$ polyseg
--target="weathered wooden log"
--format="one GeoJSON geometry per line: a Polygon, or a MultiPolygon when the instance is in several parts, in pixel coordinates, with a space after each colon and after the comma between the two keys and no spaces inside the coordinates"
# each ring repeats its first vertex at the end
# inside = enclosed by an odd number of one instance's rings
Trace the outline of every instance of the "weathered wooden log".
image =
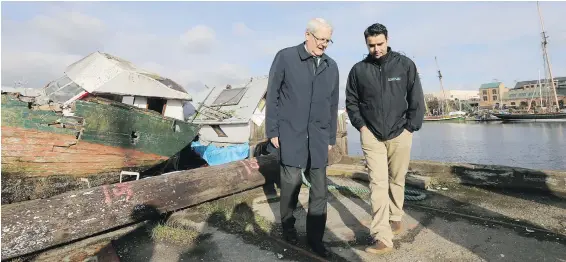
{"type": "MultiPolygon", "coordinates": [[[[134,222],[146,220],[154,215],[187,207],[263,185],[267,181],[276,181],[279,174],[279,163],[276,155],[268,155],[221,165],[176,172],[149,178],[117,184],[107,185],[69,192],[46,199],[39,199],[11,204],[2,206],[1,212],[2,222],[2,259],[13,258],[79,239],[134,222]]],[[[340,161],[340,148],[331,150],[330,164],[340,161]]]]}

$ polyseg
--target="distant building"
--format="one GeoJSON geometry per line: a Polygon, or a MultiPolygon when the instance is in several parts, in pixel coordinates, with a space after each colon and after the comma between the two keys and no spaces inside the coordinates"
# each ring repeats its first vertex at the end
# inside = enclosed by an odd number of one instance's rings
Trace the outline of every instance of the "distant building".
{"type": "Polygon", "coordinates": [[[430,94],[432,96],[437,98],[438,99],[444,99],[444,97],[448,100],[470,100],[479,99],[479,94],[477,90],[446,90],[444,93],[441,91],[430,94]]]}
{"type": "MultiPolygon", "coordinates": [[[[532,98],[531,107],[541,107],[541,95],[542,97],[542,106],[548,106],[545,98],[551,98],[552,105],[556,104],[554,97],[554,92],[550,89],[545,87],[541,91],[539,84],[539,80],[530,80],[526,81],[521,81],[516,83],[515,87],[503,96],[503,101],[507,106],[514,107],[528,107],[528,103],[532,98]]],[[[556,92],[560,108],[564,108],[566,104],[566,77],[555,77],[554,81],[556,88],[556,92]]],[[[546,83],[540,83],[543,85],[546,83]]]]}
{"type": "Polygon", "coordinates": [[[491,108],[497,105],[502,105],[502,96],[510,90],[505,87],[502,82],[492,82],[490,83],[485,83],[480,86],[479,90],[479,94],[480,98],[479,105],[480,108],[491,108]]]}
{"type": "MultiPolygon", "coordinates": [[[[527,81],[521,81],[516,83],[514,88],[512,89],[525,89],[538,87],[538,81],[540,80],[529,80],[527,81]]],[[[557,88],[566,88],[566,77],[554,77],[554,82],[557,88]]],[[[540,81],[544,81],[544,78],[543,80],[540,81]]]]}

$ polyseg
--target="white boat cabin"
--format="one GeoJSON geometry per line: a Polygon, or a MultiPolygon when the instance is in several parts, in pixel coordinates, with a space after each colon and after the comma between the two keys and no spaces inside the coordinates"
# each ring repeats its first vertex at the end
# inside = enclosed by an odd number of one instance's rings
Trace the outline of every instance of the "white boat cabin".
{"type": "Polygon", "coordinates": [[[191,96],[179,85],[173,81],[142,69],[138,68],[128,61],[102,52],[95,52],[68,66],[63,77],[49,83],[43,90],[42,99],[60,103],[65,106],[76,100],[91,94],[138,107],[158,112],[163,115],[184,121],[183,104],[192,100],[191,96]]]}
{"type": "Polygon", "coordinates": [[[267,77],[257,77],[244,84],[236,86],[214,87],[205,99],[200,104],[196,106],[197,110],[193,123],[202,125],[199,134],[199,140],[204,144],[212,143],[218,145],[242,144],[248,142],[254,143],[250,140],[259,140],[264,137],[265,101],[268,79],[267,77]]]}

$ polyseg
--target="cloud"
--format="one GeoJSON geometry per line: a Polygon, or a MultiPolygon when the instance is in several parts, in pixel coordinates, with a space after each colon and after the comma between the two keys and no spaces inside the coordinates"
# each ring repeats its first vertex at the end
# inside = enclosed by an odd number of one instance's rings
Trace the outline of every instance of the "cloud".
{"type": "Polygon", "coordinates": [[[82,53],[87,52],[93,49],[98,49],[103,47],[105,28],[104,24],[100,19],[74,11],[67,11],[59,10],[49,15],[39,15],[23,25],[24,30],[20,31],[23,35],[30,34],[36,37],[40,37],[44,45],[50,45],[52,49],[59,51],[63,51],[71,53],[82,53]]]}
{"type": "MultiPolygon", "coordinates": [[[[367,53],[363,38],[364,28],[378,21],[389,28],[392,49],[404,52],[416,62],[422,77],[423,88],[428,92],[438,91],[439,87],[434,56],[438,57],[446,89],[477,89],[479,85],[497,78],[510,87],[514,84],[513,80],[524,80],[537,77],[542,64],[540,48],[540,27],[535,3],[528,2],[410,3],[385,2],[343,3],[300,3],[300,9],[296,3],[250,3],[239,12],[219,11],[215,5],[203,3],[159,3],[160,11],[154,10],[157,4],[144,3],[134,10],[129,3],[37,3],[32,4],[8,3],[2,6],[2,85],[10,85],[23,77],[36,86],[42,86],[62,74],[65,67],[88,54],[98,50],[110,53],[176,81],[192,93],[204,92],[204,84],[211,87],[244,81],[253,76],[267,74],[275,53],[283,48],[296,45],[303,41],[306,23],[313,17],[326,18],[334,27],[333,39],[335,43],[328,50],[328,54],[337,61],[340,70],[341,104],[347,75],[351,67],[367,53]],[[186,16],[182,25],[169,17],[186,16]],[[221,49],[220,43],[230,43],[229,48],[221,49]]],[[[566,66],[566,26],[562,18],[563,3],[540,2],[549,39],[549,48],[554,76],[564,75],[566,66]]],[[[226,11],[237,7],[227,3],[226,11]]]]}
{"type": "Polygon", "coordinates": [[[256,45],[257,49],[256,50],[260,51],[263,56],[272,59],[278,51],[284,48],[291,46],[297,45],[303,41],[304,41],[304,36],[300,34],[295,35],[297,36],[284,36],[269,38],[262,39],[258,41],[256,45]]]}
{"type": "Polygon", "coordinates": [[[198,25],[191,28],[180,36],[181,40],[185,47],[188,52],[193,54],[197,53],[198,54],[207,53],[213,50],[216,43],[216,34],[213,28],[203,25],[198,25]]]}
{"type": "Polygon", "coordinates": [[[56,4],[47,6],[39,13],[26,19],[16,19],[2,18],[2,82],[2,86],[13,86],[15,81],[25,80],[26,87],[42,88],[49,82],[62,76],[66,67],[93,52],[98,51],[106,52],[132,62],[142,68],[169,78],[177,82],[192,94],[205,92],[205,85],[212,87],[217,85],[236,84],[246,81],[250,76],[249,66],[234,61],[222,54],[211,53],[218,41],[215,30],[211,27],[203,24],[194,26],[185,31],[170,30],[165,33],[148,30],[139,24],[132,26],[134,20],[139,19],[139,15],[130,15],[132,22],[123,28],[123,23],[110,26],[107,22],[114,18],[95,16],[81,12],[77,5],[56,4]],[[207,59],[202,59],[205,54],[207,59]]]}
{"type": "Polygon", "coordinates": [[[65,68],[72,63],[83,57],[80,56],[67,54],[57,53],[27,52],[2,52],[2,86],[12,86],[15,81],[22,81],[26,83],[26,87],[39,88],[44,87],[48,82],[56,79],[62,76],[65,68]]]}
{"type": "Polygon", "coordinates": [[[237,22],[232,25],[232,33],[237,36],[241,37],[246,36],[252,35],[254,31],[248,27],[245,23],[241,22],[237,22]]]}

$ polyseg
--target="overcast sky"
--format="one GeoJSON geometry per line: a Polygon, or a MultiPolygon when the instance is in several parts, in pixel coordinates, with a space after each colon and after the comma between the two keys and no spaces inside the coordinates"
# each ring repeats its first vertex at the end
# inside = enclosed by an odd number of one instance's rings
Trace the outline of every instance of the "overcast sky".
{"type": "MultiPolygon", "coordinates": [[[[343,90],[349,69],[367,53],[363,37],[364,28],[375,22],[383,23],[389,29],[391,47],[414,59],[420,71],[425,92],[437,92],[439,88],[434,57],[437,56],[446,88],[475,90],[483,83],[498,79],[513,88],[515,81],[536,79],[542,66],[540,27],[535,2],[359,2],[312,2],[308,3],[294,2],[224,2],[220,3],[208,2],[100,2],[96,3],[64,2],[55,3],[37,2],[2,2],[1,61],[2,86],[12,86],[15,80],[25,80],[29,87],[42,87],[48,82],[62,75],[66,66],[95,51],[108,52],[176,81],[194,95],[202,94],[205,86],[235,84],[252,76],[267,75],[274,54],[280,49],[303,42],[306,22],[312,17],[321,17],[330,21],[336,29],[333,36],[334,44],[326,52],[338,62],[343,90]]],[[[566,76],[566,33],[565,2],[540,2],[549,41],[549,51],[554,76],[566,76]]],[[[345,97],[342,91],[341,105],[345,97]]]]}

